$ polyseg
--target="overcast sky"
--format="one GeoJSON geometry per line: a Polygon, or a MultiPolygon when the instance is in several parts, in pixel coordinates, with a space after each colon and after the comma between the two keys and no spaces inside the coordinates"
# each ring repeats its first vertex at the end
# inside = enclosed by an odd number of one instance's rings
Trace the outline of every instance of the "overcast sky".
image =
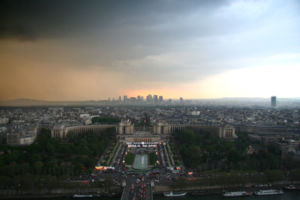
{"type": "Polygon", "coordinates": [[[16,1],[8,0],[0,2],[0,99],[30,98],[48,100],[97,100],[127,95],[131,96],[153,94],[162,95],[167,98],[208,98],[231,97],[267,97],[274,95],[281,97],[300,97],[300,0],[252,0],[239,1],[197,0],[193,1],[171,0],[146,1],[140,0],[122,0],[118,1],[62,0],[37,1],[23,0],[16,1]]]}

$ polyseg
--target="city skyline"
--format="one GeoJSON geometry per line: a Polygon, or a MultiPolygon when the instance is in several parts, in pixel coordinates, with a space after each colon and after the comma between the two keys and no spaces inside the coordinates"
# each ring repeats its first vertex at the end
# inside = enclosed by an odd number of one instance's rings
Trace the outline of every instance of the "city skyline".
{"type": "Polygon", "coordinates": [[[0,101],[25,98],[52,101],[75,101],[100,100],[127,95],[129,97],[146,96],[150,94],[158,94],[164,96],[164,100],[171,99],[209,99],[239,97],[250,97],[269,98],[274,95],[280,98],[289,98],[300,97],[298,90],[300,69],[300,12],[300,2],[295,0],[281,1],[180,1],[174,0],[148,1],[120,1],[116,2],[106,1],[40,1],[30,0],[28,1],[1,1],[0,6],[1,15],[0,28],[0,101]]]}

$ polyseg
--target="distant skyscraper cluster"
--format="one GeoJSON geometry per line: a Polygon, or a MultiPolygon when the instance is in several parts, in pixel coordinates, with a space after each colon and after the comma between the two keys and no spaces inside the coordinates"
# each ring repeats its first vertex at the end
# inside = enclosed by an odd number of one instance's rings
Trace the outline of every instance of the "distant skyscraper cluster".
{"type": "Polygon", "coordinates": [[[135,97],[131,97],[129,98],[125,95],[123,98],[123,102],[119,97],[119,101],[125,103],[125,104],[128,103],[141,103],[156,104],[160,104],[164,102],[163,97],[163,96],[154,95],[148,94],[150,95],[147,95],[145,100],[144,101],[144,97],[139,95],[139,96],[135,97]]]}
{"type": "Polygon", "coordinates": [[[150,94],[146,96],[146,97],[138,95],[137,97],[129,97],[126,95],[125,94],[122,99],[122,95],[117,98],[108,98],[108,101],[120,104],[148,104],[157,105],[168,104],[172,102],[183,104],[183,98],[181,97],[177,100],[179,101],[172,101],[171,99],[165,100],[164,101],[164,97],[161,95],[154,95],[150,94]]]}

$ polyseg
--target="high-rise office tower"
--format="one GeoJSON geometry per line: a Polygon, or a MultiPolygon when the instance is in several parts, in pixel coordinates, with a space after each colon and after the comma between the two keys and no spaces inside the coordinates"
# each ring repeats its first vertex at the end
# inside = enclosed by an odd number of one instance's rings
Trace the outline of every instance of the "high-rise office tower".
{"type": "Polygon", "coordinates": [[[153,100],[155,104],[158,103],[158,95],[153,95],[153,100]]]}
{"type": "Polygon", "coordinates": [[[127,96],[125,95],[123,98],[124,103],[126,103],[128,100],[127,96]]]}
{"type": "Polygon", "coordinates": [[[140,102],[144,101],[143,100],[143,96],[137,96],[137,100],[140,102]]]}
{"type": "Polygon", "coordinates": [[[163,102],[163,96],[159,96],[159,102],[163,102]]]}
{"type": "Polygon", "coordinates": [[[130,103],[136,103],[137,99],[136,97],[130,97],[129,101],[130,99],[130,103]]]}
{"type": "Polygon", "coordinates": [[[276,107],[277,102],[276,101],[276,96],[271,96],[271,107],[276,107]]]}
{"type": "Polygon", "coordinates": [[[184,101],[182,97],[181,96],[179,100],[181,105],[182,103],[183,105],[184,101]]]}
{"type": "Polygon", "coordinates": [[[149,94],[146,99],[148,103],[152,103],[152,99],[153,101],[152,97],[152,96],[153,95],[149,94]]]}

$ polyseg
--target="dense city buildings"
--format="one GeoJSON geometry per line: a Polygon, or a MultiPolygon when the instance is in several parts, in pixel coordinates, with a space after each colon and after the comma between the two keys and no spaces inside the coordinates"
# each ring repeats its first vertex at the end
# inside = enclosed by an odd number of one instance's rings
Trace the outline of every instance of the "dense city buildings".
{"type": "MultiPolygon", "coordinates": [[[[241,163],[246,166],[248,161],[252,170],[258,170],[261,164],[252,166],[253,163],[265,163],[266,169],[276,166],[276,170],[281,168],[277,162],[300,159],[300,107],[280,107],[276,109],[258,106],[190,105],[185,103],[181,105],[180,100],[173,104],[167,101],[161,104],[159,98],[157,104],[148,101],[141,103],[142,97],[127,98],[127,102],[113,101],[106,105],[91,106],[49,106],[27,107],[1,107],[0,112],[0,122],[1,144],[11,147],[20,146],[36,145],[39,137],[46,136],[41,130],[49,130],[49,143],[57,142],[61,145],[71,145],[70,141],[78,141],[80,150],[72,157],[79,156],[84,152],[93,153],[88,147],[93,148],[95,144],[92,137],[111,137],[111,143],[104,144],[99,141],[103,154],[98,154],[97,158],[86,156],[86,159],[94,159],[94,168],[89,164],[90,175],[86,175],[85,162],[77,163],[79,176],[74,178],[90,183],[103,183],[110,176],[114,184],[122,184],[122,192],[118,192],[121,199],[134,199],[134,196],[142,195],[141,199],[151,199],[153,194],[152,189],[160,186],[169,186],[176,183],[181,176],[188,181],[190,177],[194,180],[203,179],[199,174],[215,169],[216,178],[222,177],[223,171],[239,168],[241,163]],[[271,148],[266,150],[273,152],[276,144],[276,152],[259,161],[260,155],[265,153],[259,149],[271,148]],[[144,178],[145,186],[139,186],[144,178]],[[203,161],[209,154],[211,159],[203,161]],[[89,143],[83,142],[89,138],[89,143]],[[246,133],[246,136],[240,133],[246,133]]],[[[251,176],[257,176],[257,172],[251,172],[251,176]]],[[[65,165],[64,161],[60,163],[61,167],[65,165]]],[[[210,181],[206,177],[205,182],[210,181]]]]}
{"type": "MultiPolygon", "coordinates": [[[[131,98],[127,100],[126,106],[119,105],[89,106],[64,106],[59,107],[55,106],[47,107],[21,107],[17,108],[9,107],[2,107],[0,111],[0,125],[1,143],[6,144],[19,145],[30,144],[34,141],[41,127],[46,127],[52,129],[54,135],[66,134],[66,130],[71,130],[71,127],[77,127],[78,130],[86,130],[83,128],[97,128],[97,125],[92,120],[98,117],[111,117],[120,119],[121,121],[128,120],[135,125],[142,124],[153,125],[166,123],[170,128],[178,125],[185,126],[203,126],[222,127],[229,125],[241,130],[247,130],[257,133],[256,136],[261,137],[279,138],[283,137],[291,139],[298,134],[300,127],[299,121],[300,113],[298,108],[279,107],[275,110],[264,107],[241,107],[198,105],[181,105],[179,101],[178,104],[168,104],[168,100],[161,104],[153,105],[153,101],[148,105],[150,97],[148,96],[148,101],[141,104],[142,98],[131,98]],[[131,104],[140,105],[135,106],[131,104]]],[[[155,132],[164,132],[162,128],[155,132]]],[[[226,132],[223,131],[222,137],[226,132]]]]}

